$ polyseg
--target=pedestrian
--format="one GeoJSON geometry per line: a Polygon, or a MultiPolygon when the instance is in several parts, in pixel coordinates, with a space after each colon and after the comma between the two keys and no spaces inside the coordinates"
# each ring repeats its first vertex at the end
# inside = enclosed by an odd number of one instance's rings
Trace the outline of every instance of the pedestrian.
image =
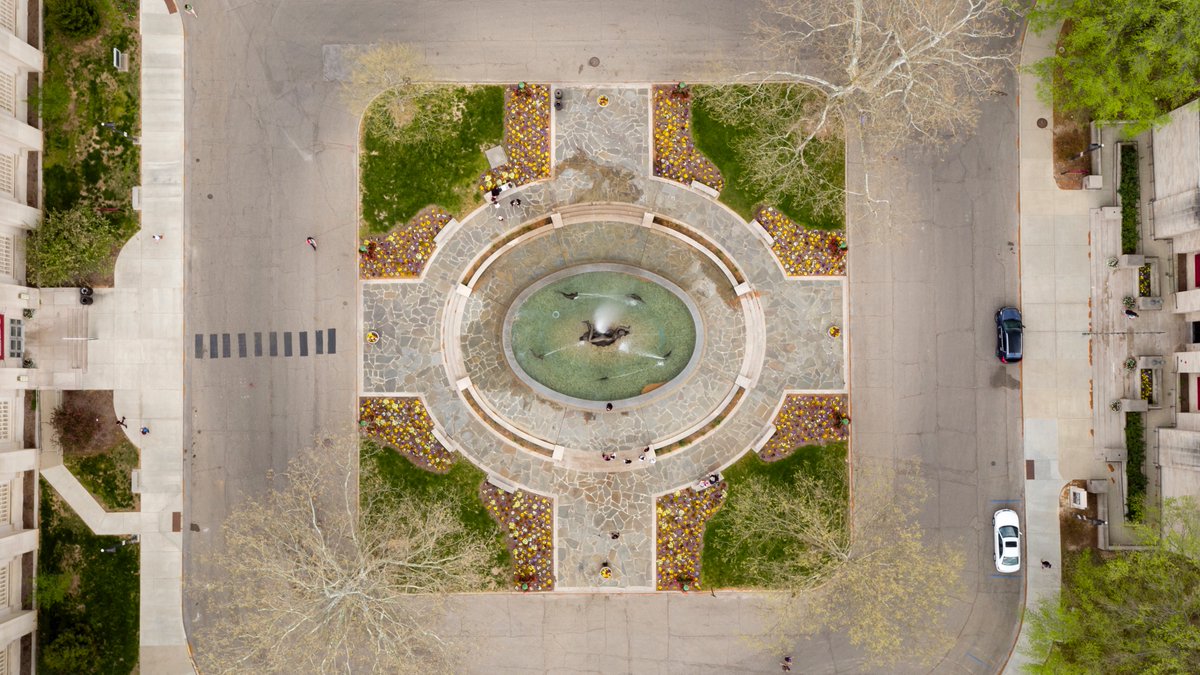
{"type": "Polygon", "coordinates": [[[613,403],[609,402],[610,403],[606,403],[605,407],[606,411],[612,411],[614,406],[613,407],[613,403]]]}
{"type": "Polygon", "coordinates": [[[612,461],[615,457],[615,455],[610,453],[602,452],[602,457],[606,462],[608,461],[612,461]]]}
{"type": "Polygon", "coordinates": [[[521,206],[522,202],[519,198],[515,198],[511,200],[510,200],[509,204],[513,207],[517,207],[521,206]]]}
{"type": "Polygon", "coordinates": [[[127,429],[126,418],[127,417],[123,416],[119,419],[115,421],[117,425],[127,429]]]}
{"type": "Polygon", "coordinates": [[[151,237],[155,241],[160,241],[164,238],[162,234],[156,234],[151,237]]]}
{"type": "Polygon", "coordinates": [[[1128,319],[1132,320],[1138,318],[1139,314],[1131,309],[1125,309],[1124,314],[1128,319]]]}
{"type": "Polygon", "coordinates": [[[632,464],[633,460],[628,458],[624,459],[624,464],[628,465],[631,464],[632,464]]]}
{"type": "Polygon", "coordinates": [[[781,664],[781,670],[785,672],[791,672],[792,657],[790,655],[783,657],[781,664]]]}
{"type": "Polygon", "coordinates": [[[503,215],[498,215],[497,218],[499,222],[503,222],[505,220],[503,215]]]}
{"type": "Polygon", "coordinates": [[[1050,561],[1044,559],[1040,561],[1043,569],[1051,569],[1052,565],[1050,561]]]}
{"type": "Polygon", "coordinates": [[[141,426],[140,431],[141,435],[148,435],[150,432],[149,428],[146,426],[141,426]]]}
{"type": "Polygon", "coordinates": [[[620,535],[619,531],[611,531],[610,534],[611,539],[615,540],[619,539],[620,535]]]}
{"type": "Polygon", "coordinates": [[[317,248],[315,238],[311,236],[306,238],[306,242],[315,252],[317,248]]]}
{"type": "Polygon", "coordinates": [[[185,4],[183,7],[184,11],[193,16],[198,18],[198,17],[192,5],[190,4],[185,4]]]}

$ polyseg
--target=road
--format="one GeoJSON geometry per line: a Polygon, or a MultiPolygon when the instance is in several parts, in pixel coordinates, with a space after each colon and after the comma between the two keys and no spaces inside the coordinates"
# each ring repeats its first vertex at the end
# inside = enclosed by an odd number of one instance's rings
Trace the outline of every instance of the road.
{"type": "MultiPolygon", "coordinates": [[[[231,505],[266,490],[268,470],[281,471],[295,452],[318,439],[349,432],[354,418],[356,378],[355,120],[338,100],[337,85],[323,78],[325,46],[393,41],[417,44],[440,79],[482,81],[639,82],[707,79],[727,68],[748,69],[757,65],[746,38],[755,17],[739,3],[637,0],[601,2],[394,2],[346,0],[337,3],[272,1],[197,5],[198,17],[185,16],[187,63],[187,351],[199,333],[201,356],[187,363],[190,448],[185,458],[185,576],[189,584],[208,576],[210,553],[220,544],[219,525],[231,505]],[[269,356],[270,332],[294,335],[296,356],[269,356]],[[330,328],[336,331],[336,354],[316,354],[317,330],[328,352],[330,328]],[[224,333],[230,335],[230,357],[212,355],[210,335],[222,353],[224,333]],[[263,332],[263,356],[255,356],[254,332],[263,332]],[[301,331],[310,342],[308,356],[299,356],[301,331]],[[247,357],[239,357],[238,334],[246,334],[247,357]],[[319,241],[315,253],[303,243],[308,235],[319,241]]],[[[883,179],[916,204],[892,229],[865,220],[851,227],[852,384],[856,454],[895,466],[914,466],[931,481],[934,495],[922,517],[933,534],[968,549],[968,592],[952,613],[961,638],[937,671],[993,672],[1001,667],[1016,636],[1022,581],[991,577],[988,517],[996,499],[1020,499],[1017,372],[1004,371],[991,359],[991,314],[999,304],[1017,299],[1016,228],[1015,100],[1004,96],[989,103],[980,134],[950,148],[943,159],[903,155],[883,179]]],[[[755,596],[728,596],[714,602],[632,595],[460,598],[471,607],[454,631],[475,637],[485,655],[476,668],[497,672],[582,665],[580,669],[756,671],[775,667],[776,655],[765,655],[739,638],[757,625],[755,596]],[[628,639],[625,660],[604,661],[619,656],[618,636],[628,639]],[[729,603],[737,604],[739,621],[731,627],[729,603]]],[[[807,673],[859,669],[857,655],[839,636],[822,636],[794,652],[807,673]]],[[[191,587],[185,589],[185,620],[190,632],[207,619],[191,587]]]]}

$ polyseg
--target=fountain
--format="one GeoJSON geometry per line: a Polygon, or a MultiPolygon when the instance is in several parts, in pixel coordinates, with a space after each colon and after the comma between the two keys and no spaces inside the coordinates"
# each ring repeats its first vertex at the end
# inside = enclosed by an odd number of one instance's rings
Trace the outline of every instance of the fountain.
{"type": "Polygon", "coordinates": [[[676,285],[656,275],[625,265],[595,264],[560,271],[536,283],[519,295],[508,311],[503,337],[506,356],[518,377],[544,395],[587,407],[603,402],[631,399],[655,390],[677,378],[698,358],[700,338],[698,311],[691,299],[676,285]]]}

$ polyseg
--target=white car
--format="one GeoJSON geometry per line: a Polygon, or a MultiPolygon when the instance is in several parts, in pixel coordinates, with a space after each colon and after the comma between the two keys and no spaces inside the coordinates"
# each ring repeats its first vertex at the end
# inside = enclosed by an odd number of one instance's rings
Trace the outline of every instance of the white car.
{"type": "Polygon", "coordinates": [[[1018,514],[1014,511],[1009,509],[1002,509],[995,512],[993,516],[993,534],[994,558],[996,569],[1002,573],[1014,573],[1020,571],[1021,561],[1021,537],[1018,514]]]}

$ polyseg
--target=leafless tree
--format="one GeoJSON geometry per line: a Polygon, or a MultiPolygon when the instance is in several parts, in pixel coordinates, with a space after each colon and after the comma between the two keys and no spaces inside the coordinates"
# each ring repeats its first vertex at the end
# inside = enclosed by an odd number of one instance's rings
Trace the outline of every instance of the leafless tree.
{"type": "Polygon", "coordinates": [[[849,526],[847,496],[844,485],[800,477],[783,485],[755,478],[731,487],[727,506],[738,526],[729,533],[738,549],[772,551],[774,555],[746,555],[748,569],[767,585],[789,589],[793,595],[779,598],[779,607],[771,613],[777,623],[772,634],[781,640],[790,641],[798,634],[827,628],[847,633],[851,643],[864,649],[876,665],[890,664],[902,657],[927,661],[946,651],[953,637],[944,627],[943,613],[961,587],[963,555],[946,544],[931,544],[914,516],[925,496],[920,478],[908,477],[904,489],[896,493],[885,480],[858,478],[854,495],[853,527],[849,526]],[[797,593],[803,593],[805,602],[795,602],[797,593]]]}
{"type": "MultiPolygon", "coordinates": [[[[811,166],[830,160],[845,126],[854,124],[857,134],[877,155],[909,140],[935,146],[975,125],[981,100],[996,92],[1013,63],[1013,50],[1003,41],[1012,35],[1006,0],[766,0],[769,17],[758,25],[755,38],[776,69],[744,73],[735,78],[742,86],[712,88],[704,101],[718,117],[750,123],[761,130],[754,142],[758,154],[745,153],[750,180],[772,197],[797,180],[813,182],[811,166]]],[[[820,201],[812,205],[818,211],[830,206],[820,201]]]]}
{"type": "Polygon", "coordinates": [[[206,586],[203,594],[220,607],[198,636],[198,660],[207,672],[331,673],[336,672],[436,673],[452,671],[454,646],[438,633],[441,594],[487,587],[486,573],[492,561],[488,541],[464,528],[450,502],[421,502],[394,491],[366,467],[359,482],[357,445],[351,441],[309,451],[291,464],[269,495],[245,502],[224,524],[225,547],[216,564],[219,576],[206,586]]]}

